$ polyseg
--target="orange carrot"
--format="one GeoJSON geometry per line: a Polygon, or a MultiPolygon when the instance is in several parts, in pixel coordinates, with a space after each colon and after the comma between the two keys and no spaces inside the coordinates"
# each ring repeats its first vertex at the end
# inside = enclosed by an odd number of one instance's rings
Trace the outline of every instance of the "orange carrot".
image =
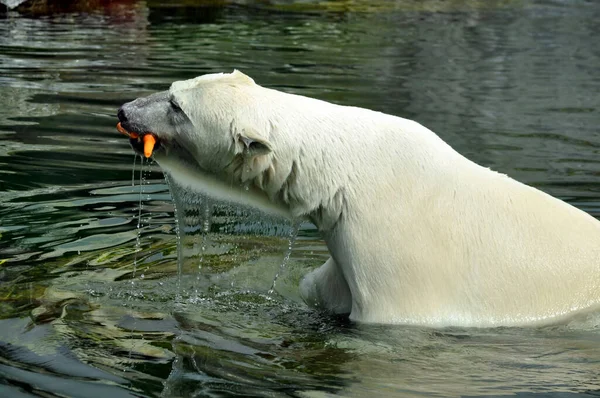
{"type": "Polygon", "coordinates": [[[126,129],[122,127],[121,123],[119,122],[117,125],[117,130],[121,133],[128,136],[128,137],[132,139],[136,139],[140,136],[136,133],[127,131],[126,129]]]}
{"type": "Polygon", "coordinates": [[[144,146],[144,156],[147,158],[151,157],[152,155],[153,150],[156,143],[156,138],[151,134],[149,133],[143,136],[144,146]]]}

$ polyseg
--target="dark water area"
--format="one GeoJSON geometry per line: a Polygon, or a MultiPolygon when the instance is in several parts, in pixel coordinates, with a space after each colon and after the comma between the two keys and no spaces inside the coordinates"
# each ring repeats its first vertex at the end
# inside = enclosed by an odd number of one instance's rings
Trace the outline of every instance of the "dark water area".
{"type": "Polygon", "coordinates": [[[312,224],[302,223],[289,260],[281,270],[292,224],[181,192],[178,226],[170,190],[158,166],[137,161],[132,185],[133,151],[115,129],[117,108],[126,101],[167,88],[172,81],[238,68],[262,85],[341,104],[365,107],[420,121],[470,159],[546,191],[598,217],[600,208],[600,2],[592,0],[263,1],[259,2],[197,1],[73,1],[47,4],[38,0],[10,11],[0,5],[0,397],[190,397],[255,396],[259,397],[548,395],[553,397],[600,396],[600,318],[592,313],[563,325],[542,328],[440,329],[355,324],[311,311],[300,301],[297,286],[303,274],[327,260],[327,250],[312,224]],[[177,229],[187,233],[178,249],[177,229]],[[274,294],[268,292],[279,271],[274,294]]]}

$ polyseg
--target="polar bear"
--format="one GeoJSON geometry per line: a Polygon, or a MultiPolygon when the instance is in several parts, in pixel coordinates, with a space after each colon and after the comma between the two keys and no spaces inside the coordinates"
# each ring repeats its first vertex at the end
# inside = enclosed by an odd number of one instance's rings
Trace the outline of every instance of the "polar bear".
{"type": "Polygon", "coordinates": [[[474,327],[537,325],[561,321],[574,314],[600,308],[600,222],[584,212],[542,192],[466,159],[431,131],[417,122],[357,107],[341,106],[310,98],[264,88],[239,71],[228,74],[212,74],[173,83],[169,90],[124,104],[119,111],[120,129],[131,135],[132,146],[141,153],[141,137],[151,133],[157,142],[152,156],[165,171],[189,189],[206,190],[224,199],[245,201],[263,209],[296,218],[308,218],[319,228],[330,252],[330,260],[304,277],[299,288],[306,303],[337,314],[346,314],[357,322],[474,327]]]}

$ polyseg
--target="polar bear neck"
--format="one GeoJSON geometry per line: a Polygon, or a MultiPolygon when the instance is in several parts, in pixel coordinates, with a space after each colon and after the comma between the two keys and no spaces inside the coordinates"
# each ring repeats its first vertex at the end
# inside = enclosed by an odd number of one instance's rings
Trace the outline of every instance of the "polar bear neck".
{"type": "Polygon", "coordinates": [[[360,208],[368,204],[356,202],[383,190],[394,190],[394,196],[400,199],[409,197],[432,176],[443,178],[450,168],[446,166],[457,157],[462,157],[430,130],[413,121],[365,109],[341,106],[313,99],[284,93],[255,86],[262,92],[253,109],[268,109],[269,124],[272,130],[269,138],[273,146],[273,152],[261,159],[263,166],[243,165],[250,170],[262,170],[257,174],[249,174],[247,179],[253,186],[266,193],[273,202],[287,207],[292,215],[297,218],[307,217],[324,233],[331,232],[349,206],[360,208]],[[381,181],[385,181],[385,186],[379,186],[381,181]]]}
{"type": "Polygon", "coordinates": [[[273,155],[268,166],[264,171],[252,179],[253,186],[267,194],[271,201],[276,204],[285,206],[289,211],[292,217],[298,219],[307,217],[322,231],[332,230],[345,209],[345,197],[343,185],[339,184],[337,190],[326,190],[311,185],[306,176],[313,174],[311,168],[304,166],[306,162],[301,157],[291,162],[282,159],[273,155]],[[322,192],[319,196],[311,197],[310,189],[322,192]]]}

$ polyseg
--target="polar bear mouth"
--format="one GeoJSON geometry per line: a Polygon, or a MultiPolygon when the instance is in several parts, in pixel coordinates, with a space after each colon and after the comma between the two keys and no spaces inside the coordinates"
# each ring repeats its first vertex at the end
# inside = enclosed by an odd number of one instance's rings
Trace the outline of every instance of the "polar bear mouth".
{"type": "Polygon", "coordinates": [[[155,134],[151,132],[140,133],[126,129],[120,121],[116,127],[119,132],[129,137],[131,146],[137,153],[142,154],[147,158],[150,158],[153,154],[154,151],[160,147],[160,142],[155,134]]]}

